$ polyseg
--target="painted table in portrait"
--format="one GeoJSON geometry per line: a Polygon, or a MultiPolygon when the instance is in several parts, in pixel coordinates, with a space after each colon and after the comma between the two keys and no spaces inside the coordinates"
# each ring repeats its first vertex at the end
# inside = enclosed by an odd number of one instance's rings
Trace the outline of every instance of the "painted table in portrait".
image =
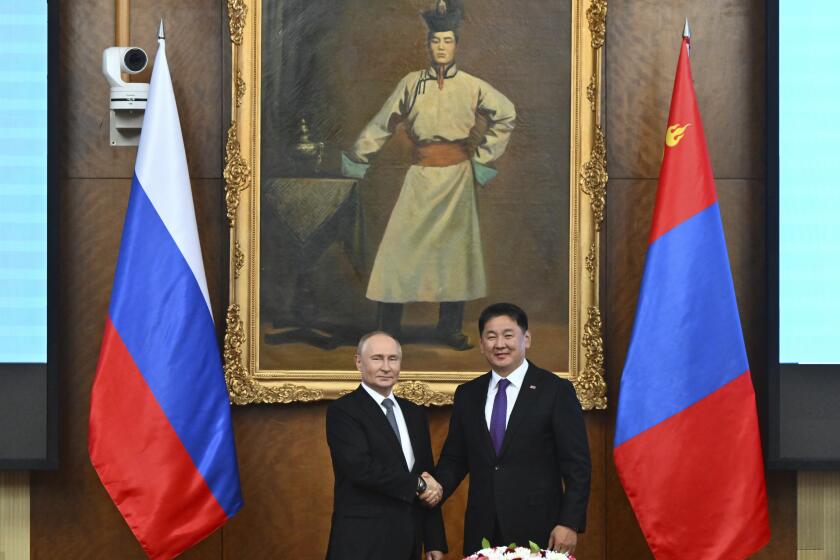
{"type": "Polygon", "coordinates": [[[528,356],[538,364],[572,379],[585,409],[606,407],[598,281],[599,239],[606,194],[605,140],[600,127],[601,70],[606,10],[605,0],[514,2],[503,0],[229,0],[228,5],[231,45],[231,120],[226,149],[225,186],[231,245],[230,292],[224,352],[226,373],[233,403],[286,402],[335,398],[359,383],[352,361],[358,337],[377,328],[399,333],[405,355],[398,393],[422,404],[448,404],[458,384],[483,372],[484,363],[477,349],[477,315],[493,301],[513,301],[529,312],[533,346],[528,356]]]}

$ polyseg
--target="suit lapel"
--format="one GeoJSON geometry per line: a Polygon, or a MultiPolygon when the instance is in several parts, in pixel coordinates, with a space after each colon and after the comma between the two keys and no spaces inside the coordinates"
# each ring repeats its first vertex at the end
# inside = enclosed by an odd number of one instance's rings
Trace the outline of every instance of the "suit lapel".
{"type": "Polygon", "coordinates": [[[477,423],[476,430],[483,443],[482,445],[490,462],[495,464],[496,460],[496,454],[487,424],[485,413],[486,400],[490,382],[493,375],[489,372],[479,379],[481,381],[475,385],[475,393],[470,396],[470,404],[474,412],[470,415],[477,423]]]}
{"type": "Polygon", "coordinates": [[[363,410],[376,427],[376,429],[387,433],[386,437],[393,451],[399,455],[402,459],[402,464],[407,468],[403,451],[399,441],[391,426],[386,418],[381,406],[360,386],[355,392],[357,400],[363,410]]]}
{"type": "Polygon", "coordinates": [[[534,382],[535,375],[533,372],[534,367],[529,361],[529,365],[525,375],[508,422],[499,456],[503,456],[515,435],[516,430],[521,426],[523,419],[532,411],[537,398],[539,389],[534,382]],[[536,388],[531,389],[532,385],[536,388]]]}

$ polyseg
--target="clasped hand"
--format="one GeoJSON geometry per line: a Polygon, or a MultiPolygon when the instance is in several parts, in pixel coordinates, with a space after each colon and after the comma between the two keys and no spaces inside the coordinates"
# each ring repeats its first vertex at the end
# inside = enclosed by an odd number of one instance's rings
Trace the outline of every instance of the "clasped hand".
{"type": "Polygon", "coordinates": [[[435,507],[441,500],[443,491],[442,487],[429,473],[424,471],[421,475],[427,486],[425,491],[419,495],[420,500],[428,507],[435,507]]]}
{"type": "Polygon", "coordinates": [[[549,536],[548,549],[571,555],[574,551],[577,543],[577,532],[571,528],[560,525],[556,525],[549,536]]]}

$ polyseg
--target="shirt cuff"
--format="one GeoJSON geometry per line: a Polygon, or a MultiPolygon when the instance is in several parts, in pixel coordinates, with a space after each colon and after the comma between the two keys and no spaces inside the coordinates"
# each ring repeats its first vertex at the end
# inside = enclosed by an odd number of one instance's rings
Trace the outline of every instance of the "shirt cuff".
{"type": "Polygon", "coordinates": [[[490,182],[499,172],[491,167],[490,167],[473,160],[472,163],[475,180],[483,186],[490,182]]]}
{"type": "Polygon", "coordinates": [[[370,165],[368,164],[364,164],[353,161],[345,152],[342,152],[341,157],[341,172],[343,176],[358,179],[363,179],[370,165]]]}

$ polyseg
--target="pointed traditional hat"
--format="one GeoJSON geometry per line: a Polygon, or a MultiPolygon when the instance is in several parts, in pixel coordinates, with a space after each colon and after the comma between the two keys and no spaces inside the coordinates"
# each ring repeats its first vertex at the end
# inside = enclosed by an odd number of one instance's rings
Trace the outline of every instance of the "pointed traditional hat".
{"type": "Polygon", "coordinates": [[[463,7],[460,0],[436,0],[434,8],[423,12],[422,16],[426,23],[430,32],[434,33],[448,31],[456,31],[460,23],[463,16],[463,7]]]}

